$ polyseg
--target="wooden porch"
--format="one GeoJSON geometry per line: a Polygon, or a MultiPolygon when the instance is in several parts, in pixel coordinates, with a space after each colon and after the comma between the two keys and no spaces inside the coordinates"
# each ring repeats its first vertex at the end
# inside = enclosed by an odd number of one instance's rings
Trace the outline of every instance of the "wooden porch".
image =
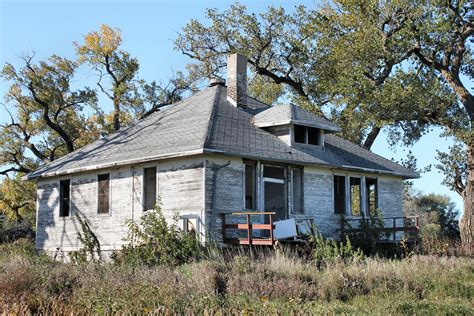
{"type": "MultiPolygon", "coordinates": [[[[403,216],[399,217],[385,217],[379,218],[383,224],[383,227],[375,228],[371,228],[371,231],[385,235],[385,238],[381,238],[378,242],[385,243],[383,242],[397,243],[403,240],[410,242],[417,242],[419,238],[419,216],[403,216]]],[[[347,233],[362,233],[366,231],[364,228],[360,228],[363,221],[370,221],[370,218],[345,218],[344,220],[350,224],[355,222],[355,226],[345,231],[347,233]]]]}
{"type": "MultiPolygon", "coordinates": [[[[222,230],[223,244],[243,245],[275,246],[278,241],[274,238],[275,234],[275,221],[274,223],[275,212],[265,212],[246,211],[242,212],[221,213],[222,230]],[[229,216],[234,217],[234,222],[229,221],[229,216]]],[[[384,239],[380,239],[380,242],[390,242],[395,243],[399,242],[403,239],[412,242],[418,241],[419,235],[419,216],[409,216],[405,217],[382,217],[383,226],[372,231],[383,233],[387,237],[384,239]]],[[[362,221],[370,220],[365,218],[352,218],[344,220],[355,224],[351,224],[352,228],[346,231],[348,233],[361,233],[365,230],[360,227],[362,221]]]]}

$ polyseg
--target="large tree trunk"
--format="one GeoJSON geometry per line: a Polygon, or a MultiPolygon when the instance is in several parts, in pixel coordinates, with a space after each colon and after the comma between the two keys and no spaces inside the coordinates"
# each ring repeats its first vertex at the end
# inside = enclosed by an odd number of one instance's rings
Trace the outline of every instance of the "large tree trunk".
{"type": "Polygon", "coordinates": [[[114,105],[113,122],[114,130],[117,131],[120,129],[120,112],[119,97],[115,95],[113,101],[114,105]]]}
{"type": "Polygon", "coordinates": [[[473,224],[474,220],[473,216],[474,212],[474,141],[471,140],[468,149],[468,176],[463,196],[464,204],[464,212],[462,217],[460,221],[460,228],[462,243],[465,250],[469,255],[474,255],[474,229],[473,224]]]}

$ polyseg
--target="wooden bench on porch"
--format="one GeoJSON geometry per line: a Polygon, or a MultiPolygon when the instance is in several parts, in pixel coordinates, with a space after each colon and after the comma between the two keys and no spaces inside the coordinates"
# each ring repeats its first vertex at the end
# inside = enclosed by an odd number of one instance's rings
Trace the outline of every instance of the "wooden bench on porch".
{"type": "Polygon", "coordinates": [[[274,212],[239,212],[223,213],[221,214],[223,242],[226,244],[245,245],[256,245],[273,246],[275,245],[274,232],[274,225],[273,220],[276,213],[274,212]],[[245,231],[245,238],[231,237],[229,236],[229,230],[245,231]],[[229,223],[228,216],[236,217],[236,221],[245,217],[245,223],[229,223]],[[255,236],[254,231],[259,231],[261,232],[260,236],[255,236]],[[256,218],[258,215],[258,223],[256,218]],[[262,221],[262,216],[263,218],[263,224],[262,221]]]}

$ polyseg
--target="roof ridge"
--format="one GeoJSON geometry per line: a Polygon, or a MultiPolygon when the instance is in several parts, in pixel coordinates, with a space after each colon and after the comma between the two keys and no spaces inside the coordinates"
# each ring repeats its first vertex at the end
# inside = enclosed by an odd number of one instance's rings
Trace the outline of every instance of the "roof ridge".
{"type": "Polygon", "coordinates": [[[295,107],[297,106],[291,102],[289,103],[290,107],[290,119],[291,119],[295,118],[296,120],[295,114],[296,112],[295,107]]]}
{"type": "Polygon", "coordinates": [[[221,92],[220,86],[216,84],[216,91],[214,96],[214,100],[213,100],[211,112],[209,116],[208,126],[207,127],[206,131],[206,135],[203,142],[201,147],[204,149],[208,143],[212,134],[213,129],[214,125],[214,120],[216,108],[216,106],[219,100],[221,92]]]}

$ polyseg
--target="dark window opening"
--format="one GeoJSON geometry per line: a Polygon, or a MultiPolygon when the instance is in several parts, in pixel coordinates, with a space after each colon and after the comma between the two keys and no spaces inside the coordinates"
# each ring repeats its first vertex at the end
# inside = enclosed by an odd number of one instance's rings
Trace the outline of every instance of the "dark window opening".
{"type": "Polygon", "coordinates": [[[149,168],[145,168],[144,171],[144,211],[151,210],[156,206],[156,167],[151,167],[149,168]]]}
{"type": "Polygon", "coordinates": [[[245,164],[245,180],[244,178],[245,184],[245,208],[248,210],[255,210],[256,208],[255,198],[256,196],[255,191],[256,193],[256,178],[255,165],[251,164],[245,164]]]}
{"type": "Polygon", "coordinates": [[[320,129],[309,127],[307,128],[308,138],[308,144],[320,146],[320,129]]]}
{"type": "Polygon", "coordinates": [[[334,178],[334,212],[337,214],[345,214],[346,210],[346,205],[345,201],[346,197],[345,176],[339,176],[335,175],[334,178]]]}
{"type": "Polygon", "coordinates": [[[366,178],[366,186],[367,202],[367,206],[368,214],[373,215],[375,216],[378,205],[377,206],[378,201],[377,200],[377,179],[373,178],[366,178]]]}
{"type": "Polygon", "coordinates": [[[99,175],[98,176],[98,213],[103,214],[109,213],[109,200],[110,182],[110,178],[109,174],[101,174],[99,175]]]}
{"type": "Polygon", "coordinates": [[[355,216],[359,216],[362,215],[361,208],[361,179],[359,178],[351,177],[350,180],[350,199],[351,211],[351,215],[355,216]]]}
{"type": "Polygon", "coordinates": [[[263,176],[267,178],[270,178],[284,180],[285,178],[285,169],[281,167],[265,166],[263,176]]]}
{"type": "Polygon", "coordinates": [[[294,125],[294,140],[296,143],[300,143],[313,145],[318,146],[322,145],[321,142],[321,136],[320,138],[321,129],[310,127],[299,125],[294,125]]]}
{"type": "Polygon", "coordinates": [[[306,127],[301,125],[294,125],[294,141],[298,143],[306,143],[306,127]]]}
{"type": "Polygon", "coordinates": [[[68,179],[66,180],[61,180],[60,183],[60,209],[59,216],[62,217],[68,217],[70,214],[70,180],[68,179]]]}
{"type": "Polygon", "coordinates": [[[292,186],[293,190],[292,194],[293,202],[293,212],[296,213],[303,213],[303,181],[302,170],[300,169],[292,169],[292,186]]]}

